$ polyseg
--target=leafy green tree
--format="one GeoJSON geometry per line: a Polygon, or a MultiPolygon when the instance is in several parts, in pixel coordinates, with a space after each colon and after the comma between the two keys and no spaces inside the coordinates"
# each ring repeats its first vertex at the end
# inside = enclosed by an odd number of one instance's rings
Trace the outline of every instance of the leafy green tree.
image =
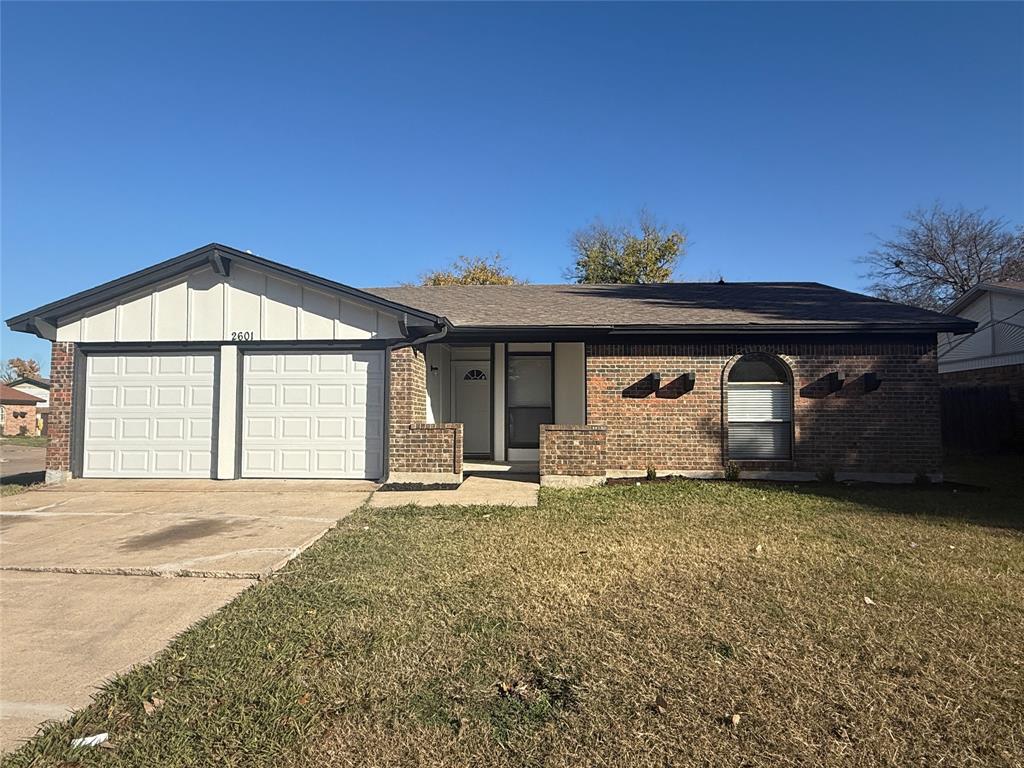
{"type": "Polygon", "coordinates": [[[575,256],[574,264],[566,271],[565,277],[577,283],[659,283],[671,280],[678,261],[686,255],[687,237],[683,230],[666,228],[645,210],[640,210],[635,224],[610,226],[598,219],[586,227],[575,232],[570,239],[570,246],[575,256]]]}
{"type": "Polygon", "coordinates": [[[510,285],[521,284],[525,282],[509,273],[508,269],[502,262],[502,255],[497,252],[492,256],[459,256],[448,268],[425,273],[420,278],[420,284],[426,286],[469,285],[510,285]]]}

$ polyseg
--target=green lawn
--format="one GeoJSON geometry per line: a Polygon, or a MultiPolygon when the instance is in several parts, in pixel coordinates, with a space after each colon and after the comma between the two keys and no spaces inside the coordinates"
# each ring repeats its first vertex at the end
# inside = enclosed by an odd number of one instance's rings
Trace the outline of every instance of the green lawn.
{"type": "Polygon", "coordinates": [[[349,766],[1022,765],[1024,754],[1024,464],[1019,458],[982,465],[993,490],[681,482],[542,493],[539,509],[411,509],[357,512],[280,574],[182,635],[155,661],[115,680],[68,724],[51,726],[5,765],[256,766],[340,765],[349,766]],[[66,750],[71,737],[109,731],[112,749],[66,750]]]}
{"type": "Polygon", "coordinates": [[[37,447],[45,447],[48,443],[48,437],[40,435],[41,436],[7,436],[0,438],[0,445],[4,444],[37,447]]]}

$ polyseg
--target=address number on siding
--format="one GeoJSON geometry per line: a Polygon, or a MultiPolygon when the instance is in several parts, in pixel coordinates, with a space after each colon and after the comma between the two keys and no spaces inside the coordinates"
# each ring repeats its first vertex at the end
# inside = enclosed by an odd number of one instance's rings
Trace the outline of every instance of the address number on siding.
{"type": "Polygon", "coordinates": [[[231,339],[234,340],[246,341],[250,341],[254,339],[254,332],[250,330],[245,331],[235,331],[231,332],[231,339]]]}

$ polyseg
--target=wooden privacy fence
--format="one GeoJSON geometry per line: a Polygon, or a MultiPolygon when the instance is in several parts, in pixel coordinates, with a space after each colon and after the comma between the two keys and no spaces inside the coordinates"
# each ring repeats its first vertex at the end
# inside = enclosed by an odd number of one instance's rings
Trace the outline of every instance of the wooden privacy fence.
{"type": "Polygon", "coordinates": [[[995,385],[942,388],[941,392],[942,434],[944,447],[947,452],[958,453],[962,452],[975,453],[995,452],[1008,447],[1014,441],[1014,417],[1009,387],[995,385]]]}

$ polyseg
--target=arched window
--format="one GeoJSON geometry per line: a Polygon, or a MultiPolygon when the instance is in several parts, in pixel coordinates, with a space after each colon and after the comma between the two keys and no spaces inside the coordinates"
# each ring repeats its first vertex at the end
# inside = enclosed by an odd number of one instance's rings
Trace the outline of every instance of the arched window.
{"type": "Polygon", "coordinates": [[[464,376],[464,380],[471,381],[486,381],[487,377],[485,373],[481,370],[477,369],[470,369],[464,376]]]}
{"type": "Polygon", "coordinates": [[[783,460],[791,458],[792,410],[792,386],[788,369],[782,361],[775,357],[761,354],[750,354],[740,358],[729,372],[727,386],[728,424],[728,454],[730,459],[747,460],[783,460]]]}

